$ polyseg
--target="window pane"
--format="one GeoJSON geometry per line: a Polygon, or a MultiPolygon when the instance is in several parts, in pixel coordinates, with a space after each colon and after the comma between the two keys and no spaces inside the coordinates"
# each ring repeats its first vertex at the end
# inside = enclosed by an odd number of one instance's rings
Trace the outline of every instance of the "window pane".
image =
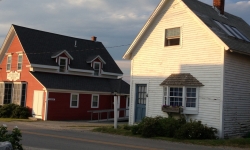
{"type": "Polygon", "coordinates": [[[60,66],[65,66],[66,64],[66,59],[60,59],[60,66]]]}
{"type": "Polygon", "coordinates": [[[19,55],[18,57],[18,61],[19,63],[22,62],[22,55],[19,55]]]}
{"type": "Polygon", "coordinates": [[[78,95],[72,95],[72,101],[75,100],[77,100],[78,95]]]}
{"type": "Polygon", "coordinates": [[[77,101],[73,101],[72,99],[71,104],[71,106],[77,106],[77,101]]]}
{"type": "Polygon", "coordinates": [[[99,63],[95,63],[94,69],[98,69],[99,71],[100,65],[99,67],[99,63]]]}
{"type": "Polygon", "coordinates": [[[180,28],[174,28],[170,29],[166,29],[166,37],[179,37],[180,35],[180,28]]]}

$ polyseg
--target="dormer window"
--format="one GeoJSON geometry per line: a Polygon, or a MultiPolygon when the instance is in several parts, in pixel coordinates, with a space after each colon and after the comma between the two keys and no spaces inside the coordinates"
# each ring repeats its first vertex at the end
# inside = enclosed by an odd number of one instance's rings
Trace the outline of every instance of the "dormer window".
{"type": "Polygon", "coordinates": [[[67,63],[68,65],[67,61],[67,58],[61,57],[59,57],[59,72],[66,72],[67,68],[67,63]]]}
{"type": "Polygon", "coordinates": [[[94,71],[94,75],[97,76],[101,75],[100,74],[100,70],[101,64],[100,62],[94,62],[93,67],[94,71]]]}

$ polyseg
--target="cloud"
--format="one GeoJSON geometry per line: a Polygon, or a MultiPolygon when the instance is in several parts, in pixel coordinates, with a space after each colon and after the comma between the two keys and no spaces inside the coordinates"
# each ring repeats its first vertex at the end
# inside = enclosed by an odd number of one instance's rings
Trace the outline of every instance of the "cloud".
{"type": "Polygon", "coordinates": [[[130,75],[131,65],[131,61],[121,60],[117,60],[115,61],[120,68],[123,72],[124,73],[123,76],[123,80],[127,82],[128,83],[130,83],[130,75]]]}

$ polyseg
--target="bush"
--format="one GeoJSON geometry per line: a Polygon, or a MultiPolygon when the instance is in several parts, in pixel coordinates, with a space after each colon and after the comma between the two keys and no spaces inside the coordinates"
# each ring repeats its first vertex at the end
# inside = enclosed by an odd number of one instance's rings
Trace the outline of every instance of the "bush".
{"type": "Polygon", "coordinates": [[[8,141],[12,144],[12,148],[15,150],[23,150],[22,146],[23,145],[19,143],[21,140],[22,135],[20,130],[16,127],[12,130],[12,133],[8,134],[7,128],[8,127],[3,125],[1,126],[0,127],[0,142],[3,142],[8,141]]]}
{"type": "Polygon", "coordinates": [[[5,118],[18,118],[25,119],[29,117],[30,113],[28,108],[24,107],[14,104],[6,104],[1,107],[0,108],[0,117],[5,118]]]}
{"type": "Polygon", "coordinates": [[[191,121],[185,124],[179,128],[176,132],[174,137],[180,139],[214,139],[216,138],[215,134],[217,133],[217,130],[213,128],[210,128],[205,125],[202,124],[201,121],[192,121],[191,119],[191,121]]]}
{"type": "Polygon", "coordinates": [[[140,134],[144,137],[148,137],[161,136],[173,137],[174,136],[174,132],[186,121],[183,119],[181,119],[177,120],[173,118],[166,118],[158,116],[154,118],[150,117],[146,117],[137,125],[133,126],[131,130],[133,134],[140,134]]]}

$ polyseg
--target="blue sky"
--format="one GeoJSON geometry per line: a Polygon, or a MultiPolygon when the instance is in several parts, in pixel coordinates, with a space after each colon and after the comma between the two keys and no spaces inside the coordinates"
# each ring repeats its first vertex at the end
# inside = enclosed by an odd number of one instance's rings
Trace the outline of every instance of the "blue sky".
{"type": "MultiPolygon", "coordinates": [[[[97,40],[103,42],[112,56],[122,68],[128,78],[130,63],[122,61],[122,57],[126,50],[145,23],[160,1],[161,0],[81,0],[15,0],[0,0],[0,46],[1,46],[12,23],[13,24],[23,26],[55,33],[86,39],[90,39],[92,35],[97,36],[97,40]],[[121,46],[126,44],[128,46],[121,46]],[[115,47],[113,46],[120,46],[121,47],[115,47]]],[[[250,25],[250,1],[230,0],[226,0],[225,11],[226,11],[242,18],[250,25]]],[[[212,5],[213,0],[200,0],[203,2],[212,5]]]]}

